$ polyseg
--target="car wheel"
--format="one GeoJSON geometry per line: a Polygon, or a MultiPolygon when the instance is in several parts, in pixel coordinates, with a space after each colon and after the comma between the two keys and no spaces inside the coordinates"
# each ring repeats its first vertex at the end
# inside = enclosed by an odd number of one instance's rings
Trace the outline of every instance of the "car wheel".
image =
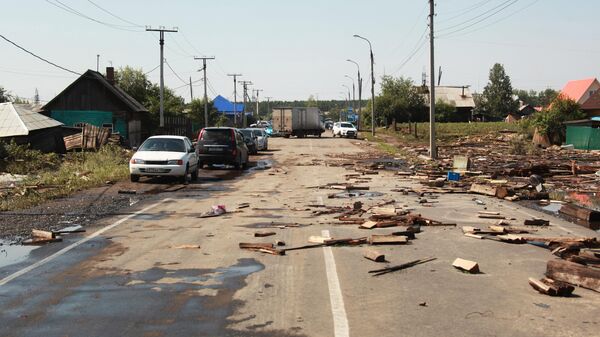
{"type": "Polygon", "coordinates": [[[131,174],[130,177],[131,182],[138,182],[140,178],[140,176],[138,175],[131,174]]]}
{"type": "Polygon", "coordinates": [[[241,168],[242,162],[242,156],[240,155],[238,160],[234,163],[234,169],[239,170],[241,168]]]}
{"type": "Polygon", "coordinates": [[[203,162],[199,161],[197,165],[198,165],[198,169],[202,169],[203,168],[205,164],[203,162]]]}
{"type": "Polygon", "coordinates": [[[184,175],[179,178],[180,183],[185,184],[187,183],[187,177],[189,172],[189,168],[187,165],[186,168],[184,175]]]}
{"type": "Polygon", "coordinates": [[[198,165],[194,171],[192,171],[191,176],[191,180],[193,181],[197,181],[198,177],[198,169],[199,171],[198,165]]]}

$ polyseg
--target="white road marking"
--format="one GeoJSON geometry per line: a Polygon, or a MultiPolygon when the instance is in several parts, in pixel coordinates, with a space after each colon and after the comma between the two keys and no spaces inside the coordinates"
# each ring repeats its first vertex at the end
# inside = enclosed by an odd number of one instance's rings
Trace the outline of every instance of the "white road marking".
{"type": "MultiPolygon", "coordinates": [[[[337,269],[331,247],[327,246],[323,248],[327,278],[334,324],[334,337],[349,337],[349,326],[345,308],[341,289],[337,273],[337,269]]],[[[322,230],[322,237],[330,238],[330,234],[328,230],[322,230]]]]}
{"type": "Polygon", "coordinates": [[[168,198],[161,201],[127,216],[111,224],[76,242],[39,261],[0,280],[0,286],[4,285],[13,280],[47,263],[90,240],[97,237],[107,231],[120,225],[126,221],[159,205],[167,201],[174,200],[170,198],[168,198]]]}

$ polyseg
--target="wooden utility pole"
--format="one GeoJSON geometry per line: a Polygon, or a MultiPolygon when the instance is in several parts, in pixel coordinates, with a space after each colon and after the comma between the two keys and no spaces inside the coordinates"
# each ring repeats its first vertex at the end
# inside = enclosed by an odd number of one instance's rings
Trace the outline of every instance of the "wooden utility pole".
{"type": "Polygon", "coordinates": [[[203,68],[200,70],[203,70],[204,92],[204,111],[205,127],[209,127],[208,118],[208,109],[207,88],[207,79],[206,70],[207,66],[206,64],[206,60],[213,60],[216,58],[214,57],[194,57],[195,60],[203,59],[203,68]]]}
{"type": "Polygon", "coordinates": [[[242,76],[242,74],[229,74],[227,75],[233,77],[234,81],[234,103],[233,107],[234,121],[234,126],[237,127],[237,78],[238,76],[242,76]]]}
{"type": "Polygon", "coordinates": [[[436,139],[435,128],[435,78],[434,55],[434,27],[435,5],[434,0],[429,0],[430,8],[430,13],[429,15],[430,23],[430,73],[431,71],[430,78],[430,155],[431,159],[436,159],[437,157],[436,139]]]}
{"type": "Polygon", "coordinates": [[[242,120],[242,127],[245,128],[247,127],[247,118],[246,113],[247,97],[247,93],[248,85],[252,85],[252,82],[250,81],[240,81],[243,87],[243,96],[244,106],[242,110],[242,115],[243,113],[242,120]]]}

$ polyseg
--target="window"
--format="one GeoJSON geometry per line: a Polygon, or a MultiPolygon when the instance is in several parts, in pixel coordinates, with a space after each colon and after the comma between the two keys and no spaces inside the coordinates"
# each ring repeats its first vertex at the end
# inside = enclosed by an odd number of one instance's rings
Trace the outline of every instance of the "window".
{"type": "Polygon", "coordinates": [[[109,129],[112,134],[113,130],[113,124],[111,123],[104,123],[103,122],[102,127],[105,128],[109,129]]]}

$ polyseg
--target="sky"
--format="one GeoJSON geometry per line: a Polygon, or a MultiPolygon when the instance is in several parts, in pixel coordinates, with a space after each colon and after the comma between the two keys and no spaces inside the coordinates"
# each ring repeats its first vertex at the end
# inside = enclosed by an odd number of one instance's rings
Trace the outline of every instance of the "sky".
{"type": "MultiPolygon", "coordinates": [[[[0,34],[35,54],[77,73],[96,68],[98,54],[100,71],[111,65],[116,68],[130,66],[145,71],[152,82],[159,82],[159,46],[157,33],[146,32],[144,26],[178,28],[178,33],[165,33],[165,59],[173,71],[165,64],[165,84],[190,101],[190,88],[186,83],[192,78],[195,98],[203,95],[201,61],[194,60],[194,56],[215,56],[216,60],[207,62],[208,97],[220,94],[233,100],[233,79],[226,74],[241,73],[239,80],[253,81],[249,89],[262,89],[261,100],[268,96],[275,100],[303,100],[312,95],[321,100],[344,98],[356,77],[357,66],[345,60],[352,59],[359,64],[363,81],[363,97],[370,94],[370,63],[368,42],[352,36],[358,34],[369,39],[373,47],[376,83],[384,75],[409,77],[421,84],[423,72],[429,78],[428,0],[286,0],[212,0],[174,0],[168,1],[142,0],[2,0],[0,34]]],[[[587,0],[437,0],[435,12],[435,70],[442,69],[441,85],[471,86],[472,91],[481,92],[488,81],[489,70],[495,62],[503,64],[514,88],[540,90],[548,88],[561,89],[568,80],[599,76],[599,41],[600,22],[597,18],[600,2],[587,0]]],[[[15,95],[31,100],[37,88],[42,101],[49,101],[78,77],[41,61],[0,38],[0,85],[15,95]]]]}

